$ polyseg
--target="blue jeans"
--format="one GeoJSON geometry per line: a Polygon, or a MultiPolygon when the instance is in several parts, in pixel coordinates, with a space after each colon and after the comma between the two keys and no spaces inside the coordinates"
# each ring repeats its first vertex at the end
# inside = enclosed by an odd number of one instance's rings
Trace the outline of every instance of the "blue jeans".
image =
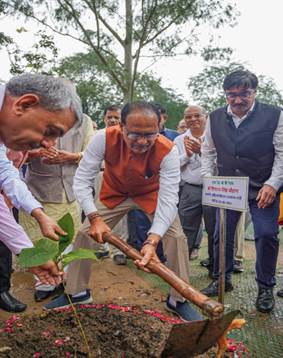
{"type": "MultiPolygon", "coordinates": [[[[268,288],[272,288],[276,283],[275,273],[278,253],[279,249],[278,228],[279,204],[279,194],[270,206],[264,209],[259,209],[257,206],[257,201],[254,199],[249,201],[249,205],[255,236],[256,258],[256,280],[259,287],[268,288]]],[[[231,281],[231,276],[233,272],[234,252],[234,239],[236,227],[241,214],[240,212],[230,210],[226,210],[226,254],[225,258],[226,262],[225,273],[225,277],[227,281],[231,281]]],[[[213,276],[216,280],[219,276],[219,245],[220,233],[219,210],[217,208],[216,219],[216,224],[214,238],[214,255],[215,259],[214,263],[213,276]]]]}

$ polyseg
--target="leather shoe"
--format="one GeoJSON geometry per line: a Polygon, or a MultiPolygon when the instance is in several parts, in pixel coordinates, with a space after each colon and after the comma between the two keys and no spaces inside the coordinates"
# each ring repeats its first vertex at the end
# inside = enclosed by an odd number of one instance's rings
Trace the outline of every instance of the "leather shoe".
{"type": "Polygon", "coordinates": [[[273,289],[271,288],[265,288],[259,287],[258,292],[258,296],[256,302],[256,307],[258,311],[264,313],[268,313],[272,311],[273,309],[275,304],[275,300],[273,294],[273,289]]]}
{"type": "Polygon", "coordinates": [[[208,258],[200,261],[200,265],[207,268],[212,266],[211,263],[210,258],[208,258]]]}
{"type": "Polygon", "coordinates": [[[127,261],[126,256],[125,256],[121,254],[117,254],[113,256],[113,260],[116,265],[126,265],[127,263],[127,261]]]}
{"type": "Polygon", "coordinates": [[[1,308],[6,311],[11,312],[20,312],[24,311],[27,307],[27,305],[19,301],[14,297],[7,291],[0,293],[0,308],[1,308]]]}
{"type": "MultiPolygon", "coordinates": [[[[217,296],[218,294],[218,280],[213,280],[209,285],[209,286],[202,290],[201,291],[203,294],[209,297],[212,296],[217,296]]],[[[233,286],[231,282],[230,281],[226,281],[225,284],[225,292],[229,292],[233,290],[233,286]]]]}
{"type": "Polygon", "coordinates": [[[242,262],[238,260],[235,260],[233,266],[233,272],[236,273],[240,273],[244,272],[244,270],[242,262]]]}
{"type": "Polygon", "coordinates": [[[277,292],[277,296],[282,297],[283,297],[283,289],[282,289],[277,292]]]}
{"type": "Polygon", "coordinates": [[[189,260],[196,260],[199,256],[199,249],[195,248],[191,251],[189,258],[191,259],[189,260]]]}

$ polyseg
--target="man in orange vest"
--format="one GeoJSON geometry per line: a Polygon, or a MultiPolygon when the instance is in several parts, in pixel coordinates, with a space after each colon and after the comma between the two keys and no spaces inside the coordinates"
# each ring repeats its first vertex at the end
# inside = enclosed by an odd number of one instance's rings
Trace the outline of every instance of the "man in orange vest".
{"type": "MultiPolygon", "coordinates": [[[[167,139],[159,134],[160,113],[155,105],[145,102],[136,102],[125,105],[121,113],[121,125],[111,127],[97,132],[87,149],[81,162],[74,180],[74,189],[77,198],[87,217],[76,238],[74,249],[81,247],[93,249],[95,243],[93,239],[102,244],[104,232],[109,232],[130,209],[140,209],[144,211],[152,222],[147,238],[141,250],[143,260],[136,260],[135,264],[140,268],[148,272],[146,265],[151,260],[157,260],[156,249],[158,242],[162,239],[164,252],[167,259],[167,266],[183,279],[188,282],[188,252],[186,238],[182,230],[177,211],[178,195],[180,176],[180,166],[177,148],[167,139]],[[101,164],[104,159],[105,167],[99,201],[94,205],[92,198],[92,192],[93,180],[98,176],[101,164]]],[[[72,304],[92,303],[92,299],[88,285],[91,272],[91,265],[89,260],[71,262],[67,277],[66,292],[71,295],[72,304]]],[[[200,320],[201,317],[180,294],[171,288],[166,301],[166,309],[173,312],[186,321],[193,320],[200,320]]],[[[45,309],[50,309],[70,306],[68,298],[65,294],[46,304],[45,309]]]]}

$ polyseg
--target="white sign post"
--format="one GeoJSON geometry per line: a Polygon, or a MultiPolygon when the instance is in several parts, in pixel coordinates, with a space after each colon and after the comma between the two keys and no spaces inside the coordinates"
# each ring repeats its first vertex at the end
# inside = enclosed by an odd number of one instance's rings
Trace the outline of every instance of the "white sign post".
{"type": "Polygon", "coordinates": [[[220,231],[219,254],[219,274],[218,295],[218,299],[220,303],[224,304],[225,282],[225,266],[226,244],[226,209],[229,209],[243,212],[247,210],[248,204],[248,187],[249,177],[222,177],[205,177],[203,180],[202,203],[204,205],[214,206],[220,208],[220,231]]]}

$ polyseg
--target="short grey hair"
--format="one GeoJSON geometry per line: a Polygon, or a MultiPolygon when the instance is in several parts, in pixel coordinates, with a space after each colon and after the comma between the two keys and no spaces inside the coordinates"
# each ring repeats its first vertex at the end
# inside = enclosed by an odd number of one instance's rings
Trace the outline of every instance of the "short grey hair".
{"type": "Polygon", "coordinates": [[[59,110],[70,109],[75,112],[76,120],[80,123],[82,123],[83,117],[81,101],[72,82],[64,78],[47,75],[37,74],[22,74],[22,75],[14,77],[6,84],[6,89],[11,96],[19,97],[25,94],[34,94],[38,96],[40,101],[40,106],[45,109],[52,112],[59,110]]]}

